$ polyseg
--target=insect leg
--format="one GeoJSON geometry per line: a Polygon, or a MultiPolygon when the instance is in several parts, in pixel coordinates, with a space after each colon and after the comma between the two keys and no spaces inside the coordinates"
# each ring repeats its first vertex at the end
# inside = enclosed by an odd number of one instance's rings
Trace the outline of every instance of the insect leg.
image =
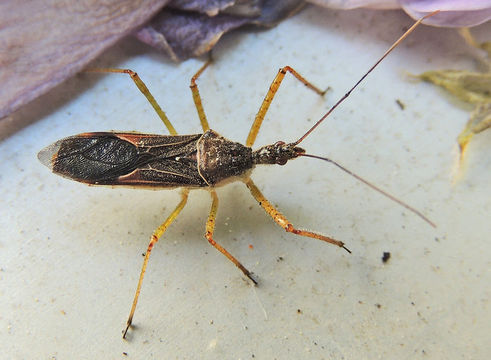
{"type": "Polygon", "coordinates": [[[255,141],[263,120],[275,95],[279,88],[287,72],[289,72],[297,79],[310,89],[314,91],[319,95],[323,96],[327,90],[321,90],[312,84],[304,78],[290,66],[286,66],[281,68],[271,84],[269,89],[266,95],[256,116],[249,133],[245,145],[249,147],[253,145],[255,141]]]}
{"type": "Polygon", "coordinates": [[[190,83],[190,87],[192,92],[193,100],[204,132],[210,129],[203,107],[196,81],[206,68],[211,64],[212,61],[211,54],[210,57],[206,62],[197,72],[191,79],[190,83]]]}
{"type": "Polygon", "coordinates": [[[302,236],[309,237],[324,241],[340,247],[351,253],[351,251],[345,247],[343,242],[334,239],[329,237],[312,232],[295,228],[287,219],[284,215],[279,212],[264,196],[250,178],[244,181],[253,196],[259,203],[263,208],[273,219],[278,225],[285,229],[285,231],[302,236]]]}
{"type": "Polygon", "coordinates": [[[168,217],[154,232],[151,237],[145,256],[139,279],[136,291],[130,313],[127,322],[126,327],[123,332],[123,338],[125,338],[127,332],[132,322],[133,317],[141,290],[142,283],[148,262],[150,255],[152,249],[169,226],[176,218],[180,212],[186,204],[188,198],[189,190],[184,189],[181,194],[181,201],[174,210],[168,217]]]}
{"type": "Polygon", "coordinates": [[[216,193],[213,189],[210,193],[212,197],[212,204],[209,215],[206,225],[206,232],[205,236],[210,244],[213,246],[224,255],[240,269],[256,286],[258,282],[253,278],[251,273],[233,256],[224,248],[219,244],[214,241],[213,236],[215,226],[215,222],[218,206],[218,198],[216,193]]]}
{"type": "Polygon", "coordinates": [[[112,73],[119,73],[128,74],[142,93],[145,96],[152,106],[169,131],[170,135],[177,135],[176,131],[169,120],[164,112],[147,87],[141,79],[136,72],[128,69],[104,68],[95,68],[86,70],[86,72],[112,73]]]}

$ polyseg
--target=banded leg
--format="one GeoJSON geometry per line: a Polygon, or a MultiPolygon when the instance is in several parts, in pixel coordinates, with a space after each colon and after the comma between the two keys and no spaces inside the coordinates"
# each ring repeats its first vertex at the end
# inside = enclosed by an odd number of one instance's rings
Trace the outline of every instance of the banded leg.
{"type": "Polygon", "coordinates": [[[287,72],[289,72],[297,79],[310,89],[314,91],[318,94],[322,96],[326,93],[327,89],[323,91],[318,88],[312,84],[304,78],[292,68],[290,66],[286,66],[281,68],[271,84],[269,89],[266,95],[256,116],[249,133],[245,145],[249,147],[253,145],[255,141],[263,120],[275,95],[279,88],[287,72]]]}
{"type": "Polygon", "coordinates": [[[210,244],[213,246],[224,255],[240,269],[256,286],[258,282],[253,278],[251,273],[232,255],[224,248],[213,239],[213,235],[215,226],[215,222],[218,206],[218,198],[216,192],[212,189],[210,193],[212,197],[212,204],[209,215],[206,225],[206,232],[205,236],[210,244]]]}
{"type": "Polygon", "coordinates": [[[351,253],[351,251],[345,247],[343,242],[334,239],[329,237],[312,232],[304,230],[297,229],[287,220],[285,216],[278,211],[264,196],[250,178],[244,181],[253,196],[259,203],[263,208],[273,219],[278,225],[285,229],[285,231],[302,236],[309,237],[324,241],[340,247],[351,253]]]}
{"type": "Polygon", "coordinates": [[[210,129],[204,110],[199,92],[196,81],[206,68],[211,64],[212,61],[211,54],[210,57],[206,62],[197,72],[191,79],[190,83],[190,87],[192,92],[193,100],[204,132],[210,129]]]}
{"type": "Polygon", "coordinates": [[[170,135],[177,135],[176,131],[167,117],[165,113],[161,108],[147,87],[141,79],[136,72],[128,69],[104,68],[95,68],[86,70],[86,72],[111,73],[119,73],[128,74],[142,93],[145,96],[152,106],[169,131],[170,135]]]}
{"type": "Polygon", "coordinates": [[[154,246],[169,226],[176,218],[186,204],[188,198],[189,190],[184,189],[181,193],[181,201],[174,210],[168,217],[154,232],[151,237],[145,256],[139,279],[136,291],[130,313],[127,322],[126,327],[123,332],[123,337],[124,339],[128,330],[131,325],[134,314],[140,293],[143,279],[151,252],[154,246]]]}

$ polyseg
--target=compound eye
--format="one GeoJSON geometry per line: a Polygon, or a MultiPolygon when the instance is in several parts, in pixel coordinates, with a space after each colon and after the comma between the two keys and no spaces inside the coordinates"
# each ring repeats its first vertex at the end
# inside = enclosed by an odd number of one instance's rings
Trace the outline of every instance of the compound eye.
{"type": "Polygon", "coordinates": [[[276,164],[281,165],[285,165],[287,163],[288,159],[289,158],[284,157],[286,158],[278,158],[276,162],[276,164]]]}

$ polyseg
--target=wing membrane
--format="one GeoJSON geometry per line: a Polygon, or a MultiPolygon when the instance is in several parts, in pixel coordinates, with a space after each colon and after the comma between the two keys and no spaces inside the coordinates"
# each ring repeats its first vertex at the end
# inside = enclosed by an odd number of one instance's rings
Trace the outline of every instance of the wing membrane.
{"type": "Polygon", "coordinates": [[[55,173],[71,179],[90,184],[103,185],[118,185],[138,187],[155,187],[166,188],[184,186],[201,187],[207,185],[198,173],[196,157],[196,143],[202,134],[174,136],[131,133],[97,132],[99,133],[86,133],[62,139],[44,149],[39,153],[38,158],[55,173]]]}

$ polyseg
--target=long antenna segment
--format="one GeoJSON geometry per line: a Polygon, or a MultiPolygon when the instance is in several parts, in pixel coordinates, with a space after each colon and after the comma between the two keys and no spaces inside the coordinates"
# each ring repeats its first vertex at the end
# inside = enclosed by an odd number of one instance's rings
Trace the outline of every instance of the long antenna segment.
{"type": "Polygon", "coordinates": [[[317,121],[305,134],[294,143],[294,145],[298,145],[300,143],[309,135],[313,132],[316,127],[321,123],[332,113],[334,109],[338,107],[351,93],[377,66],[381,61],[411,33],[412,33],[417,26],[423,21],[428,18],[440,12],[440,10],[437,10],[429,14],[428,14],[417,21],[394,43],[374,65],[370,68],[350,90],[342,97],[338,101],[335,105],[330,108],[328,112],[317,121]]]}
{"type": "Polygon", "coordinates": [[[334,165],[346,173],[352,176],[361,182],[393,201],[412,212],[430,225],[434,228],[436,228],[436,225],[418,210],[409,205],[387,192],[383,190],[351,171],[335,161],[329,158],[308,154],[302,153],[300,156],[313,158],[323,160],[328,162],[334,165]]]}

